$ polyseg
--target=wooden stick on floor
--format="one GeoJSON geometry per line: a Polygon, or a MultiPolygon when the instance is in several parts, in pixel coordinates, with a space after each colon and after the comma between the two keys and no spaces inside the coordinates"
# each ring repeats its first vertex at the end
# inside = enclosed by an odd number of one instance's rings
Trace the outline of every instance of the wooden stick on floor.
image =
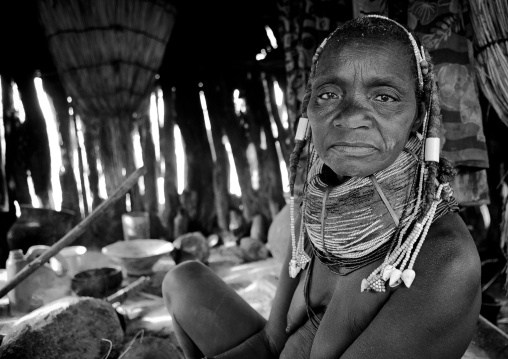
{"type": "Polygon", "coordinates": [[[82,235],[92,222],[98,217],[105,212],[107,208],[128,192],[137,182],[138,178],[146,173],[146,169],[142,166],[129,176],[109,198],[102,203],[91,213],[63,237],[25,267],[13,278],[9,281],[8,281],[4,287],[0,289],[0,298],[4,297],[7,293],[16,287],[20,283],[62,249],[69,245],[82,235]]]}

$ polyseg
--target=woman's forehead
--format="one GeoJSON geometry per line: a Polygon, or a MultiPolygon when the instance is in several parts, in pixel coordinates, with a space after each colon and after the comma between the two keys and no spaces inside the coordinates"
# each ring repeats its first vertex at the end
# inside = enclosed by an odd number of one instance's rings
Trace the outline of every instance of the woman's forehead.
{"type": "Polygon", "coordinates": [[[325,48],[318,61],[316,70],[315,77],[324,76],[333,76],[334,74],[341,73],[348,74],[349,70],[355,68],[360,71],[365,75],[370,74],[379,77],[397,77],[404,81],[414,80],[412,58],[405,47],[397,43],[392,43],[384,41],[375,42],[371,41],[349,41],[345,43],[336,44],[332,43],[325,48]]]}

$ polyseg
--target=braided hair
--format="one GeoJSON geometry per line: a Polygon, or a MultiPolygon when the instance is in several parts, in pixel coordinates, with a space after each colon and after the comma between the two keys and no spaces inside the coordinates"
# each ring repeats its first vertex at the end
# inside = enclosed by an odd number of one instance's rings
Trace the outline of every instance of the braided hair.
{"type": "MultiPolygon", "coordinates": [[[[315,75],[319,60],[324,51],[328,49],[333,40],[333,46],[344,46],[354,41],[369,41],[387,39],[401,45],[406,49],[410,58],[412,75],[415,80],[416,95],[418,112],[423,107],[419,104],[424,103],[428,118],[422,125],[422,131],[423,139],[430,138],[439,138],[439,132],[441,125],[440,105],[437,85],[435,80],[434,67],[428,52],[420,43],[419,38],[401,25],[394,21],[384,17],[371,15],[349,21],[332,32],[321,44],[317,49],[313,58],[309,77],[301,109],[302,118],[307,118],[307,108],[311,95],[311,81],[315,75]],[[422,50],[417,55],[415,47],[422,50]],[[412,43],[411,38],[410,33],[416,44],[412,43]],[[424,60],[418,59],[420,53],[424,60]]],[[[433,161],[424,161],[422,150],[422,165],[428,170],[423,189],[420,215],[421,219],[429,209],[435,198],[437,180],[441,183],[449,183],[456,174],[451,162],[442,157],[439,162],[433,161]]],[[[294,189],[299,160],[305,146],[311,139],[310,129],[307,130],[309,134],[302,139],[296,139],[294,149],[290,157],[289,178],[290,194],[294,198],[294,189]]],[[[425,114],[419,113],[420,118],[425,114]]]]}

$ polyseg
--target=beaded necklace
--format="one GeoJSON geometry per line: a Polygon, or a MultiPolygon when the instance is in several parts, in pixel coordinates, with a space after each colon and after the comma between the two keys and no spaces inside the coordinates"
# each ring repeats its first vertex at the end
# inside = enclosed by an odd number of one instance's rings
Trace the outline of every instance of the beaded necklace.
{"type": "Polygon", "coordinates": [[[311,170],[305,201],[304,219],[306,232],[316,256],[333,271],[339,274],[347,274],[384,256],[389,248],[389,242],[395,233],[399,224],[406,225],[409,217],[401,218],[404,211],[411,213],[416,202],[415,196],[411,196],[414,179],[416,175],[418,160],[415,155],[419,148],[419,141],[415,137],[409,141],[404,150],[392,165],[373,176],[379,187],[374,186],[372,177],[352,178],[338,186],[327,185],[324,178],[329,170],[319,158],[311,170]],[[387,205],[379,193],[390,199],[387,205]]]}
{"type": "MultiPolygon", "coordinates": [[[[443,184],[439,187],[435,203],[424,218],[423,223],[414,223],[420,212],[418,191],[423,179],[417,181],[421,159],[422,145],[420,139],[414,137],[409,140],[404,149],[392,165],[369,177],[359,178],[352,178],[337,186],[330,185],[327,178],[332,172],[313,152],[310,157],[311,167],[309,171],[306,190],[302,203],[302,218],[300,230],[300,237],[293,254],[302,269],[310,259],[304,248],[306,239],[311,246],[313,254],[334,273],[346,275],[385,256],[385,261],[366,279],[362,281],[361,290],[385,291],[384,282],[390,279],[390,274],[400,272],[399,278],[389,282],[393,287],[403,281],[402,272],[407,264],[410,272],[424,240],[421,240],[413,251],[417,238],[424,238],[431,223],[449,211],[456,210],[456,203],[453,197],[447,196],[447,201],[440,200],[443,184]],[[409,229],[413,229],[405,239],[404,236],[409,229]]],[[[410,286],[413,280],[408,280],[406,285],[410,286]]]]}

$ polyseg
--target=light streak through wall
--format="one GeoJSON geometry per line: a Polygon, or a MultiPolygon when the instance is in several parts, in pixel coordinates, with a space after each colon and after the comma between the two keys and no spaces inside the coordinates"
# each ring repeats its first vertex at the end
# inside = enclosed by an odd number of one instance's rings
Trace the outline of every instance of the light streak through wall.
{"type": "Polygon", "coordinates": [[[40,77],[36,77],[34,80],[38,100],[42,111],[46,126],[50,153],[52,198],[49,199],[52,200],[55,210],[60,211],[62,203],[62,190],[60,182],[60,173],[64,171],[62,163],[61,150],[60,144],[61,142],[59,133],[57,127],[56,117],[54,108],[48,96],[44,90],[42,80],[40,77]]]}
{"type": "MultiPolygon", "coordinates": [[[[0,203],[0,211],[7,212],[9,211],[9,205],[7,185],[7,180],[5,168],[6,164],[6,155],[5,126],[3,116],[3,101],[2,92],[0,89],[0,165],[1,163],[0,170],[0,175],[4,179],[3,184],[3,188],[2,190],[5,196],[3,203],[0,203]]],[[[1,82],[1,76],[0,78],[0,84],[1,82]]]]}

